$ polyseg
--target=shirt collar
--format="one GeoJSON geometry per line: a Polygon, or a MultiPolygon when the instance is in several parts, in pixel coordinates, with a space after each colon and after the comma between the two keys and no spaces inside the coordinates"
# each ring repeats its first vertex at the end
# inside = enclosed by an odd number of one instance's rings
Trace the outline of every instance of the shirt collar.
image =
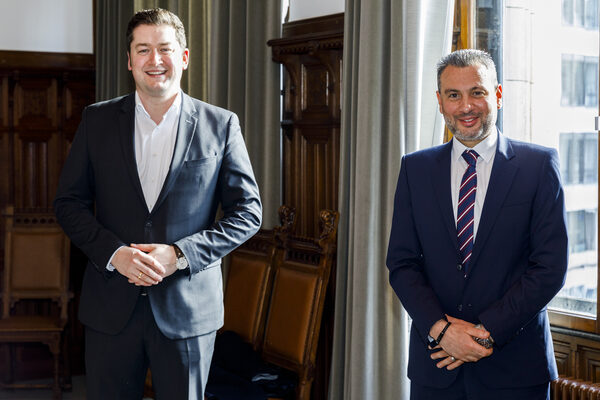
{"type": "MultiPolygon", "coordinates": [[[[178,91],[175,99],[170,107],[167,111],[163,116],[163,120],[171,113],[178,114],[181,108],[182,100],[181,91],[178,91]]],[[[149,114],[145,109],[142,102],[138,92],[136,89],[135,94],[135,104],[136,112],[142,112],[146,117],[150,118],[149,114]]]]}
{"type": "Polygon", "coordinates": [[[459,141],[454,137],[453,139],[452,156],[455,162],[461,158],[462,154],[465,150],[470,149],[475,150],[483,161],[488,162],[493,159],[495,153],[498,140],[498,132],[495,128],[495,132],[491,134],[472,148],[467,147],[459,141]]]}

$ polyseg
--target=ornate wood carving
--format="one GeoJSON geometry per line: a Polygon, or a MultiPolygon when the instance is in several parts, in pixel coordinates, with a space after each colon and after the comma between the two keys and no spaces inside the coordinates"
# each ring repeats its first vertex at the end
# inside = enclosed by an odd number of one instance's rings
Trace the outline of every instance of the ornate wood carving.
{"type": "MultiPolygon", "coordinates": [[[[87,105],[93,103],[95,98],[94,55],[0,51],[0,210],[11,204],[18,209],[50,209],[63,163],[71,143],[83,109],[87,105]]],[[[0,349],[0,374],[13,373],[17,378],[47,376],[51,370],[52,360],[48,353],[47,363],[29,364],[28,360],[42,357],[48,349],[21,345],[0,349]],[[16,361],[10,367],[5,360],[12,353],[16,361]]],[[[69,306],[69,329],[71,355],[76,359],[83,357],[82,329],[76,318],[77,298],[69,306]]],[[[46,301],[30,301],[15,305],[15,314],[33,311],[45,315],[55,312],[56,305],[46,301]]],[[[71,280],[74,292],[78,293],[83,271],[82,265],[71,269],[71,280]]],[[[4,265],[4,218],[0,215],[0,270],[4,265]]],[[[72,258],[72,263],[85,263],[85,259],[78,255],[72,258]]]]}
{"type": "Polygon", "coordinates": [[[284,190],[283,203],[295,207],[298,215],[297,234],[317,237],[319,233],[319,211],[323,209],[337,210],[338,194],[339,152],[341,73],[343,38],[343,14],[304,20],[283,24],[283,38],[267,42],[272,48],[273,60],[285,65],[283,99],[284,106],[282,122],[283,134],[283,181],[284,190]]]}

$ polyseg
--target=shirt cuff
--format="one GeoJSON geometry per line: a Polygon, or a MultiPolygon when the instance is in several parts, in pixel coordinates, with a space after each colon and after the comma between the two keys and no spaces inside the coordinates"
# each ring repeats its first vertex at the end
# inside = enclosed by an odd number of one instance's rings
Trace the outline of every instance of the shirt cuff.
{"type": "Polygon", "coordinates": [[[112,272],[116,269],[115,268],[112,264],[112,260],[115,255],[117,251],[123,247],[127,247],[125,246],[121,246],[115,250],[111,256],[106,266],[106,269],[111,272],[112,272]]]}

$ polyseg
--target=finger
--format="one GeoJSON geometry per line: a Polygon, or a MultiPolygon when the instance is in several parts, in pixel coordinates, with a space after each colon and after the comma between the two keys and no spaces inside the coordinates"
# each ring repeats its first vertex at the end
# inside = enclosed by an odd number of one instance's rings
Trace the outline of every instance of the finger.
{"type": "Polygon", "coordinates": [[[445,358],[449,356],[447,352],[443,350],[439,351],[438,351],[431,354],[430,357],[435,360],[445,358]]]}
{"type": "Polygon", "coordinates": [[[448,367],[448,366],[456,361],[457,360],[450,356],[448,356],[436,364],[436,367],[441,369],[442,368],[448,367]]]}
{"type": "Polygon", "coordinates": [[[138,258],[141,263],[150,270],[151,270],[156,274],[161,275],[159,274],[164,274],[166,270],[164,266],[153,257],[145,253],[140,252],[138,258]]]}
{"type": "Polygon", "coordinates": [[[144,275],[141,273],[137,274],[139,275],[134,275],[134,276],[128,279],[128,282],[136,285],[137,286],[151,286],[152,284],[145,281],[143,278],[144,275]]]}
{"type": "Polygon", "coordinates": [[[162,281],[162,276],[157,273],[156,271],[149,267],[145,264],[141,264],[134,272],[136,278],[150,284],[156,284],[162,281]]]}
{"type": "Polygon", "coordinates": [[[480,329],[478,328],[470,327],[466,329],[466,334],[467,332],[470,336],[474,336],[479,338],[484,339],[488,338],[490,336],[490,332],[486,330],[480,329]]]}
{"type": "Polygon", "coordinates": [[[131,247],[138,249],[144,252],[148,252],[152,251],[157,248],[156,244],[141,244],[131,243],[131,247]]]}
{"type": "Polygon", "coordinates": [[[448,365],[447,368],[449,370],[453,370],[457,368],[463,364],[464,364],[464,362],[460,360],[456,360],[456,361],[448,365]]]}

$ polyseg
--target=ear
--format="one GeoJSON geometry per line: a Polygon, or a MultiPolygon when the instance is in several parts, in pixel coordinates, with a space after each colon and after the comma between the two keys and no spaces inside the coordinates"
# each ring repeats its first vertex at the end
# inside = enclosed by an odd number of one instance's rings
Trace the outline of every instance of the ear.
{"type": "Polygon", "coordinates": [[[185,49],[184,49],[182,53],[183,61],[182,66],[184,71],[185,70],[188,68],[189,60],[189,49],[187,48],[185,49]]]}
{"type": "Polygon", "coordinates": [[[502,108],[502,85],[500,84],[498,84],[498,86],[496,90],[497,106],[498,110],[502,108]]]}
{"type": "Polygon", "coordinates": [[[130,54],[128,50],[127,54],[128,62],[128,70],[130,71],[132,70],[131,61],[130,54]]]}
{"type": "Polygon", "coordinates": [[[442,102],[441,95],[439,91],[436,91],[437,101],[438,99],[439,109],[440,113],[443,113],[442,108],[442,102]]]}

